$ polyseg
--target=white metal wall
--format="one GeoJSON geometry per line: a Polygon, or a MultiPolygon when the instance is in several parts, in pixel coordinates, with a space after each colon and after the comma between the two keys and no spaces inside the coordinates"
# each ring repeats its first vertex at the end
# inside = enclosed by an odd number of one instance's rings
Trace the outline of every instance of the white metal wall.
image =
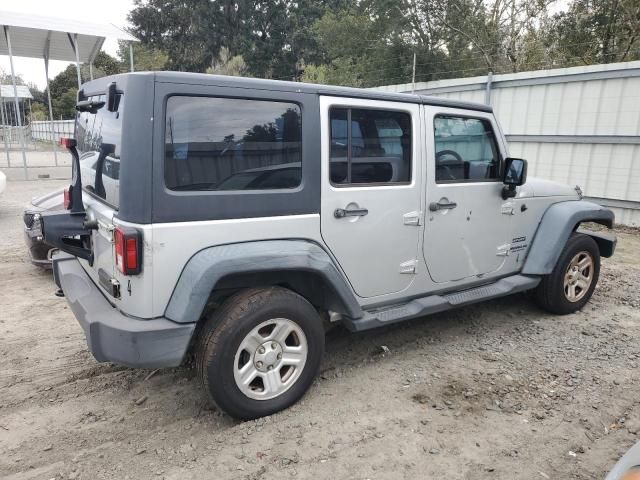
{"type": "MultiPolygon", "coordinates": [[[[595,198],[601,203],[616,208],[618,222],[630,225],[640,225],[640,62],[621,63],[468,78],[419,83],[415,85],[415,93],[491,104],[508,140],[511,155],[526,158],[529,162],[530,175],[574,185],[580,185],[586,196],[595,198]]],[[[412,92],[412,84],[378,87],[381,91],[412,92]]]]}
{"type": "Polygon", "coordinates": [[[56,120],[54,121],[34,121],[30,123],[31,131],[31,137],[34,139],[44,141],[57,143],[61,137],[66,137],[73,136],[75,120],[56,120]]]}

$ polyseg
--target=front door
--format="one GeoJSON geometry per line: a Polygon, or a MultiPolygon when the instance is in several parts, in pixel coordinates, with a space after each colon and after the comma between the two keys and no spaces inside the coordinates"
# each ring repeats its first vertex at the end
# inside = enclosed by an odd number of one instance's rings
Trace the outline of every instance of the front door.
{"type": "Polygon", "coordinates": [[[427,139],[427,161],[426,215],[423,251],[429,274],[434,282],[443,283],[467,279],[472,280],[502,275],[513,264],[506,261],[511,245],[513,202],[502,200],[501,193],[503,186],[501,176],[503,160],[506,155],[493,114],[438,107],[425,107],[425,128],[427,139]]]}
{"type": "Polygon", "coordinates": [[[420,143],[420,106],[416,104],[328,97],[321,97],[322,139],[322,182],[321,227],[322,237],[343,270],[357,295],[368,298],[398,292],[407,288],[415,278],[421,220],[420,205],[421,180],[423,176],[420,143]]]}

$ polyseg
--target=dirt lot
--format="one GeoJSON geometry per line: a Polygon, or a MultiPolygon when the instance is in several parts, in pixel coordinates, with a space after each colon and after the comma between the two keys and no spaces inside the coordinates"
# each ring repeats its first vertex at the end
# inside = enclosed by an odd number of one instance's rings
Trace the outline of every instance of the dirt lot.
{"type": "Polygon", "coordinates": [[[391,478],[482,479],[600,479],[621,454],[639,439],[640,425],[640,233],[620,232],[619,251],[613,259],[604,261],[600,284],[591,303],[580,313],[560,318],[545,314],[523,296],[515,296],[355,336],[339,328],[329,333],[321,376],[301,403],[284,412],[262,420],[240,423],[210,408],[192,370],[185,367],[152,372],[96,363],[87,350],[83,335],[64,300],[54,296],[51,275],[28,264],[22,240],[21,209],[32,195],[44,193],[62,184],[58,181],[11,182],[0,203],[0,477],[13,479],[98,478],[228,478],[251,479],[284,478],[342,479],[391,478]]]}

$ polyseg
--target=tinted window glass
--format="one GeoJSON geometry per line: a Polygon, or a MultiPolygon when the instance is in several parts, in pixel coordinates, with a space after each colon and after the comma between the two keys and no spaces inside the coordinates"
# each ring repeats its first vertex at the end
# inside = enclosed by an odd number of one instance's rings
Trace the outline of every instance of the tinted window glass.
{"type": "MultiPolygon", "coordinates": [[[[123,105],[124,96],[119,94],[116,98],[116,112],[108,111],[106,105],[99,108],[96,113],[84,112],[79,112],[76,118],[76,125],[75,136],[81,160],[81,171],[83,187],[117,208],[119,204],[119,190],[120,152],[122,131],[121,126],[121,113],[123,105]],[[96,170],[101,162],[101,174],[96,176],[96,170]],[[101,151],[104,158],[100,159],[101,151]]],[[[92,101],[98,102],[106,100],[105,95],[89,97],[92,101]]]]}
{"type": "Polygon", "coordinates": [[[333,184],[359,184],[404,183],[409,182],[411,177],[411,117],[409,113],[382,110],[362,109],[332,108],[330,112],[331,138],[330,157],[330,179],[333,184]]]}
{"type": "Polygon", "coordinates": [[[301,118],[299,106],[291,103],[237,99],[174,96],[168,99],[167,105],[165,139],[165,181],[168,188],[175,190],[239,190],[288,189],[297,187],[301,180],[301,118]]]}
{"type": "Polygon", "coordinates": [[[436,170],[435,174],[437,182],[466,181],[492,181],[500,179],[500,157],[491,125],[489,120],[448,116],[437,116],[434,120],[436,156],[435,160],[436,170]]]}

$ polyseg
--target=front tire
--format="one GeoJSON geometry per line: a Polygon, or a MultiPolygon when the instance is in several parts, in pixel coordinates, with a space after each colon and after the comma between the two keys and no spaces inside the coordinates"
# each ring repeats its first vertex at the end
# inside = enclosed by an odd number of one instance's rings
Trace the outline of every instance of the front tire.
{"type": "Polygon", "coordinates": [[[253,419],[271,414],[284,409],[298,401],[311,385],[319,369],[324,348],[324,332],[321,319],[313,306],[301,296],[287,289],[278,287],[247,289],[228,298],[222,306],[206,319],[197,345],[196,366],[203,386],[215,404],[230,415],[240,419],[253,419]]]}
{"type": "Polygon", "coordinates": [[[537,302],[543,308],[552,313],[565,315],[580,310],[591,298],[599,277],[600,267],[600,257],[598,245],[589,235],[574,233],[570,237],[552,272],[543,278],[536,291],[537,302]]]}

